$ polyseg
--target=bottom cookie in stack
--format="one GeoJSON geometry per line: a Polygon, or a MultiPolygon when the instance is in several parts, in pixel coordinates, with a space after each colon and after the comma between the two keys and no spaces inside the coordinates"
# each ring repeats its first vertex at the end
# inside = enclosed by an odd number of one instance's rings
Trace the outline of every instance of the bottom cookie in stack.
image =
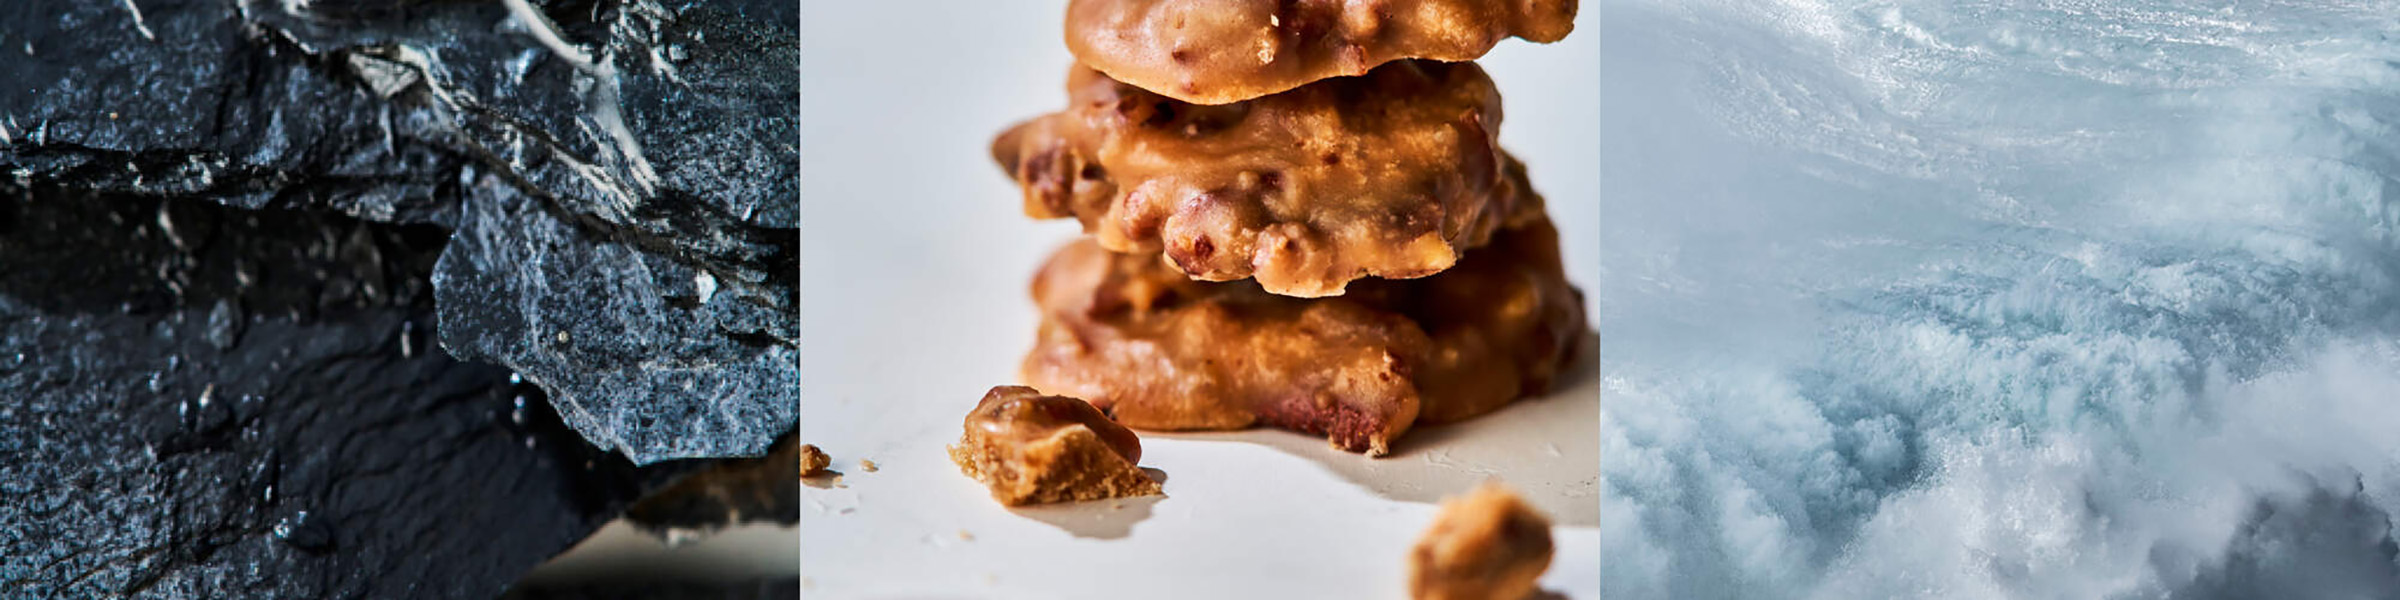
{"type": "Polygon", "coordinates": [[[1251,281],[1217,283],[1192,280],[1154,255],[1109,253],[1087,238],[1059,250],[1037,274],[1032,291],[1045,316],[1035,346],[1022,365],[1024,381],[1045,392],[1086,398],[1125,426],[1156,430],[1223,430],[1265,425],[1327,436],[1334,448],[1382,456],[1415,422],[1449,423],[1489,412],[1517,399],[1543,393],[1576,354],[1586,328],[1582,294],[1565,281],[1555,227],[1538,217],[1495,236],[1489,246],[1468,253],[1450,270],[1415,280],[1360,280],[1343,296],[1307,299],[1270,294],[1251,281]]]}

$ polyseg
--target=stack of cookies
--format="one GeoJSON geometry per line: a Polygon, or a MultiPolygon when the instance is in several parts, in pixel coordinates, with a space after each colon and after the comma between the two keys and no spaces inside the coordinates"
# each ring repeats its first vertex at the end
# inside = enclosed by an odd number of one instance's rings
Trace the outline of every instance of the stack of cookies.
{"type": "Polygon", "coordinates": [[[1037,344],[1022,364],[1025,382],[1045,392],[1085,398],[1123,425],[1149,430],[1215,430],[1267,425],[1327,436],[1335,447],[1379,456],[1415,424],[1464,420],[1545,390],[1576,352],[1586,327],[1581,296],[1564,278],[1556,233],[1518,161],[1496,145],[1503,107],[1494,83],[1473,61],[1508,36],[1549,43],[1571,31],[1576,0],[1071,0],[1066,39],[1079,64],[1068,75],[1069,108],[1017,125],[996,139],[992,154],[1023,188],[1025,212],[1036,218],[1076,218],[1090,236],[1060,250],[1041,268],[1031,287],[1044,316],[1037,344]]]}

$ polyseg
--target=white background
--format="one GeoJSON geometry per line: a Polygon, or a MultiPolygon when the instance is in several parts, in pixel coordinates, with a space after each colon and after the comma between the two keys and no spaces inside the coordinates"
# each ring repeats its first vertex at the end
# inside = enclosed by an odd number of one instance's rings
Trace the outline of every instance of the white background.
{"type": "MultiPolygon", "coordinates": [[[[864,2],[803,0],[804,311],[802,439],[833,454],[840,486],[803,488],[803,590],[810,598],[1405,598],[1405,550],[1431,519],[1437,500],[1489,477],[1505,478],[1555,517],[1559,553],[1542,585],[1573,598],[1595,598],[1599,587],[1598,386],[1590,364],[1559,392],[1466,424],[1413,430],[1390,457],[1374,460],[1326,449],[1322,440],[1276,431],[1186,435],[1145,434],[1143,463],[1166,473],[1166,498],[1011,511],[993,502],[946,459],[966,411],[993,385],[1014,383],[1017,362],[1030,343],[1038,316],[1026,293],[1029,276],[1047,253],[1080,233],[1070,220],[1036,222],[1021,215],[1020,194],[987,155],[991,137],[1014,122],[1064,107],[1063,3],[1022,1],[864,2]]],[[[1574,35],[1552,46],[1509,40],[1483,60],[1507,99],[1501,140],[1527,163],[1564,236],[1570,271],[1596,315],[1598,268],[1598,19],[1587,6],[1574,35]]]]}

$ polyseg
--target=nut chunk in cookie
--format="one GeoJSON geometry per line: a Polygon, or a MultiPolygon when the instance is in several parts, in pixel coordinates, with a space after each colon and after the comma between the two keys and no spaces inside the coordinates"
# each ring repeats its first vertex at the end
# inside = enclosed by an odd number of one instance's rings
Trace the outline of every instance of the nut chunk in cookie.
{"type": "Polygon", "coordinates": [[[1135,434],[1080,399],[1045,395],[1027,386],[995,386],[966,418],[961,441],[948,451],[963,473],[984,483],[997,501],[1010,506],[1158,494],[1161,488],[1137,466],[1141,448],[1135,434]]]}
{"type": "Polygon", "coordinates": [[[1162,97],[1080,67],[1071,75],[1069,109],[1017,125],[994,141],[993,157],[1022,187],[1025,212],[1035,218],[1076,218],[1101,246],[1113,252],[1161,255],[1193,280],[1224,281],[1253,278],[1269,293],[1303,297],[1339,296],[1357,278],[1419,278],[1451,268],[1465,250],[1484,245],[1498,229],[1540,214],[1540,203],[1516,162],[1495,144],[1502,117],[1499,93],[1475,64],[1406,61],[1386,65],[1365,76],[1326,81],[1282,94],[1232,105],[1199,107],[1162,97]]]}
{"type": "Polygon", "coordinates": [[[1224,104],[1281,92],[1329,77],[1358,75],[1391,60],[1417,58],[1456,62],[1476,59],[1510,36],[1542,43],[1558,41],[1572,32],[1577,0],[1076,0],[1070,4],[1065,29],[1067,47],[1081,61],[1116,78],[1182,101],[1204,104],[1224,104]]]}
{"type": "Polygon", "coordinates": [[[1554,551],[1548,519],[1504,487],[1490,482],[1464,496],[1445,501],[1432,527],[1422,534],[1410,554],[1410,590],[1414,600],[1522,600],[1535,590],[1539,576],[1547,569],[1554,551]]]}

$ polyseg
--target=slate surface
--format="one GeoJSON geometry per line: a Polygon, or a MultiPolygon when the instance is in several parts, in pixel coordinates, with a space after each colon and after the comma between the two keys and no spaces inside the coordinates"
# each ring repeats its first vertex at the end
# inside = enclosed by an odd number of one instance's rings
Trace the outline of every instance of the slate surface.
{"type": "Polygon", "coordinates": [[[798,420],[797,6],[770,0],[667,3],[645,1],[455,2],[392,0],[142,0],[111,2],[32,0],[0,4],[0,38],[15,85],[0,86],[0,176],[35,185],[217,202],[236,207],[326,210],[380,222],[433,224],[460,234],[436,279],[443,346],[462,358],[506,365],[550,392],[568,423],[594,441],[643,463],[679,458],[758,455],[798,420]]]}
{"type": "Polygon", "coordinates": [[[0,184],[0,391],[0,530],[0,597],[494,597],[521,574],[616,516],[644,491],[666,485],[705,461],[681,461],[642,468],[590,446],[548,411],[538,388],[513,384],[507,370],[453,360],[434,348],[428,273],[440,231],[293,211],[243,211],[202,204],[13,189],[0,184]]]}
{"type": "MultiPolygon", "coordinates": [[[[0,9],[0,347],[0,597],[496,597],[518,576],[623,512],[636,499],[728,457],[757,456],[794,431],[797,418],[797,6],[775,1],[23,0],[0,9]]],[[[663,522],[716,522],[713,504],[658,515],[663,522]]]]}

